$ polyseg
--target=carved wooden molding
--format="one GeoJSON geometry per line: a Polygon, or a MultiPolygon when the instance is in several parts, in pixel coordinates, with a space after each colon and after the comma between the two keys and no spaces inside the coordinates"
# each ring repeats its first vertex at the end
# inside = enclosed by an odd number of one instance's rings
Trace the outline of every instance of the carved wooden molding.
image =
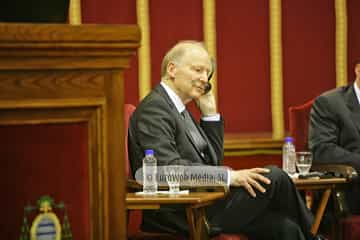
{"type": "Polygon", "coordinates": [[[140,33],[137,27],[130,25],[77,25],[51,24],[0,24],[0,69],[44,69],[47,67],[53,69],[93,69],[114,68],[125,68],[129,67],[129,63],[128,58],[134,54],[134,50],[139,46],[139,41],[140,33]]]}

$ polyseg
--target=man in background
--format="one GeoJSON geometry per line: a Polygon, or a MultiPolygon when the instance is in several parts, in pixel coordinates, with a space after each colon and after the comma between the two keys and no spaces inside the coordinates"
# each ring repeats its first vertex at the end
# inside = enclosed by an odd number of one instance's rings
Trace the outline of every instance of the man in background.
{"type": "MultiPolygon", "coordinates": [[[[214,71],[210,56],[202,44],[195,41],[182,41],[169,50],[163,59],[161,73],[161,82],[143,99],[130,119],[129,136],[129,152],[133,173],[141,167],[145,149],[154,149],[159,166],[172,165],[199,166],[217,166],[222,164],[223,156],[223,120],[218,111],[215,99],[211,91],[207,93],[209,76],[214,71]],[[186,109],[186,104],[195,100],[202,117],[199,125],[186,109]]],[[[256,239],[290,240],[303,240],[314,239],[309,232],[313,219],[312,214],[307,210],[292,181],[287,174],[277,167],[259,168],[229,171],[229,183],[231,187],[231,191],[226,199],[217,202],[207,209],[207,215],[213,230],[228,233],[244,233],[256,239]]],[[[184,210],[178,206],[163,207],[156,211],[144,211],[143,231],[163,231],[187,235],[188,229],[184,210]]]]}
{"type": "MultiPolygon", "coordinates": [[[[326,92],[319,96],[314,103],[310,115],[309,138],[309,147],[313,153],[314,161],[320,163],[342,164],[351,165],[359,174],[360,168],[360,60],[355,63],[354,71],[356,76],[355,81],[347,86],[340,87],[326,92]]],[[[360,183],[354,183],[347,188],[346,193],[346,198],[350,211],[354,214],[360,214],[360,183]]]]}

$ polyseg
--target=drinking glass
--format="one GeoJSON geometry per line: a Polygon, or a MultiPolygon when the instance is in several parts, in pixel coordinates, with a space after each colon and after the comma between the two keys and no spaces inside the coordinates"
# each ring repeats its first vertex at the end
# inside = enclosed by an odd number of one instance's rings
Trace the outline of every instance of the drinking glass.
{"type": "Polygon", "coordinates": [[[180,183],[183,177],[184,169],[184,167],[180,165],[167,165],[169,166],[165,166],[164,171],[165,169],[165,174],[166,180],[168,184],[169,188],[169,193],[172,194],[179,194],[180,192],[180,183]]]}
{"type": "Polygon", "coordinates": [[[312,163],[312,156],[311,152],[301,151],[303,152],[296,152],[296,164],[299,174],[304,175],[308,174],[310,170],[312,163]]]}

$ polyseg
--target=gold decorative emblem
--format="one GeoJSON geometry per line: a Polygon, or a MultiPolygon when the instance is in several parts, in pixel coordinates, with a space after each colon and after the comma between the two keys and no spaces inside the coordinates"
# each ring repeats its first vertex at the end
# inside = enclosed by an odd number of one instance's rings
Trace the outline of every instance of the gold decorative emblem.
{"type": "Polygon", "coordinates": [[[72,240],[72,234],[70,228],[70,226],[66,212],[64,203],[55,204],[53,199],[48,196],[42,196],[37,202],[37,207],[29,205],[24,208],[24,219],[19,240],[72,240]],[[40,213],[35,217],[31,225],[30,232],[29,229],[27,218],[32,211],[38,209],[40,213]],[[55,213],[53,212],[53,208],[61,209],[65,210],[64,211],[63,225],[61,226],[59,219],[55,213]]]}

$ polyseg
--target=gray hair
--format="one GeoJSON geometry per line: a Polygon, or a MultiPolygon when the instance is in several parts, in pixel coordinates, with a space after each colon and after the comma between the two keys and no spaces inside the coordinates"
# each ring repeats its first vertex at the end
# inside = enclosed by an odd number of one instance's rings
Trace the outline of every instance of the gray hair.
{"type": "Polygon", "coordinates": [[[179,42],[168,51],[164,57],[161,66],[161,78],[165,77],[167,73],[167,66],[171,61],[178,62],[179,62],[189,48],[187,47],[192,46],[197,46],[203,49],[207,52],[208,52],[203,43],[198,41],[192,40],[184,40],[179,42]]]}

